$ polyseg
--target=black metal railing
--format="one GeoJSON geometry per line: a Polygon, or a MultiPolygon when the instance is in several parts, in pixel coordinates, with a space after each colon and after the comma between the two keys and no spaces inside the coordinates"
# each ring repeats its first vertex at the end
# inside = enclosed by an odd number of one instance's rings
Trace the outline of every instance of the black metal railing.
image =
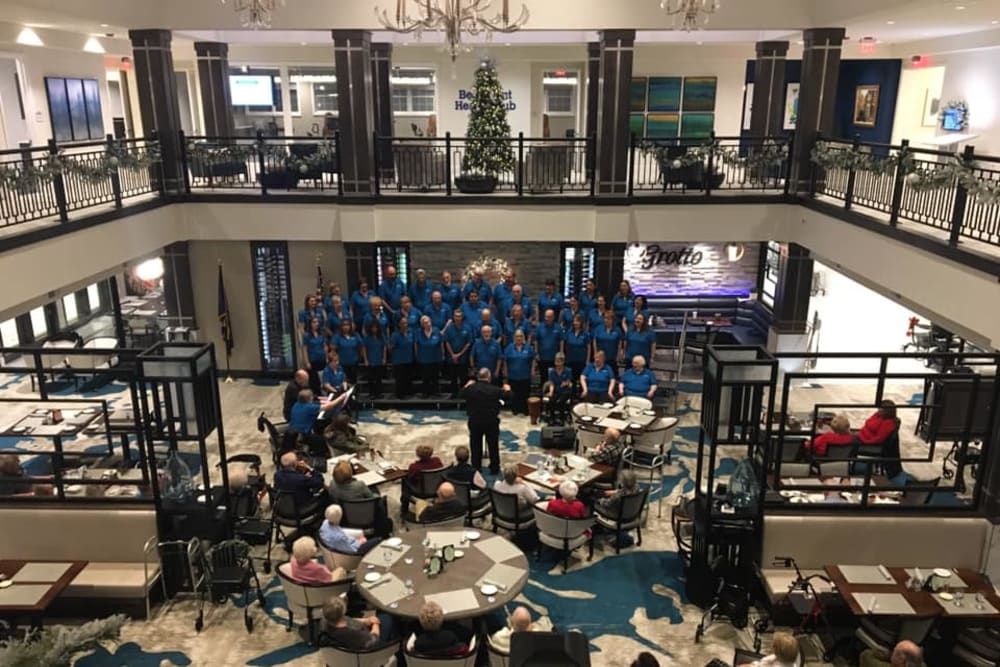
{"type": "Polygon", "coordinates": [[[824,150],[830,158],[812,162],[811,195],[829,197],[843,202],[843,208],[875,213],[873,217],[887,220],[894,227],[901,221],[916,223],[946,233],[950,244],[956,246],[963,238],[1000,246],[1000,201],[970,190],[970,183],[993,184],[994,189],[1000,187],[1000,158],[978,155],[970,145],[961,155],[942,151],[913,148],[907,140],[898,146],[820,137],[824,150]]]}
{"type": "Polygon", "coordinates": [[[115,139],[110,135],[103,141],[60,145],[51,140],[46,147],[33,147],[0,151],[0,220],[4,226],[51,218],[67,222],[69,213],[104,205],[123,208],[125,200],[156,193],[162,180],[160,173],[159,145],[155,137],[147,139],[115,139]]]}

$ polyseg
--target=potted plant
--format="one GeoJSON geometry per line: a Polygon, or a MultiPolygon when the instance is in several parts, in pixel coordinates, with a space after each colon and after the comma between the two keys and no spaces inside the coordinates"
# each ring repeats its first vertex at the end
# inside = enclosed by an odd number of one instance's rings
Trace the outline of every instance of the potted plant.
{"type": "Polygon", "coordinates": [[[29,633],[24,639],[12,639],[4,643],[0,643],[0,665],[7,667],[69,667],[78,655],[98,649],[104,642],[116,642],[119,638],[121,630],[127,619],[124,615],[117,615],[106,618],[90,621],[79,626],[56,626],[29,633]]]}
{"type": "Polygon", "coordinates": [[[465,152],[462,161],[462,173],[454,180],[459,191],[468,194],[487,194],[493,192],[497,185],[497,175],[514,168],[514,154],[509,140],[510,130],[503,90],[500,84],[494,62],[484,59],[476,70],[470,112],[465,152]]]}

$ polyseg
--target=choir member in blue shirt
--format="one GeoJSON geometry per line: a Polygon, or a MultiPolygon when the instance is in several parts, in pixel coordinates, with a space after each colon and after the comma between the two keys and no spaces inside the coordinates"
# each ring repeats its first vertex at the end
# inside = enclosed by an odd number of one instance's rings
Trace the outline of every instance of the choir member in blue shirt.
{"type": "Polygon", "coordinates": [[[493,298],[493,292],[488,282],[484,280],[482,271],[476,271],[472,279],[467,281],[462,290],[462,296],[465,301],[469,301],[469,296],[474,290],[478,295],[479,302],[483,305],[489,305],[493,298]]]}
{"type": "Polygon", "coordinates": [[[326,363],[326,355],[328,348],[328,340],[320,320],[312,317],[302,335],[302,358],[307,360],[310,368],[310,386],[317,394],[320,386],[319,375],[326,363]]]}
{"type": "Polygon", "coordinates": [[[425,269],[417,269],[415,280],[409,289],[408,293],[412,301],[414,307],[421,312],[425,312],[431,302],[431,294],[433,290],[433,284],[427,280],[425,269]]]}
{"type": "Polygon", "coordinates": [[[565,329],[571,328],[574,317],[580,315],[584,328],[587,328],[589,323],[586,312],[579,306],[579,299],[575,296],[570,296],[567,305],[561,310],[559,318],[562,325],[565,329]]]}
{"type": "Polygon", "coordinates": [[[656,338],[655,332],[649,327],[645,317],[639,313],[635,318],[632,325],[625,337],[625,358],[631,358],[637,355],[642,356],[645,360],[647,366],[651,364],[655,350],[656,338]]]}
{"type": "Polygon", "coordinates": [[[608,401],[614,401],[615,376],[611,368],[605,361],[605,353],[601,350],[597,350],[594,355],[593,363],[587,365],[580,376],[581,392],[581,399],[591,403],[602,403],[608,401]]]}
{"type": "Polygon", "coordinates": [[[421,390],[423,397],[428,397],[438,395],[438,381],[443,359],[443,350],[442,337],[440,331],[434,328],[429,317],[425,315],[421,317],[420,322],[421,329],[415,334],[416,354],[416,361],[421,380],[421,390]]]}
{"type": "Polygon", "coordinates": [[[482,325],[482,309],[486,306],[480,302],[479,291],[471,291],[467,301],[461,305],[461,309],[465,317],[466,322],[470,324],[477,333],[482,325]]]}
{"type": "Polygon", "coordinates": [[[458,395],[459,388],[464,386],[468,379],[471,349],[476,337],[472,327],[465,322],[464,316],[461,310],[456,309],[452,319],[447,325],[443,333],[445,345],[446,361],[451,393],[454,398],[458,395]]]}
{"type": "Polygon", "coordinates": [[[512,343],[507,346],[504,351],[505,373],[506,382],[510,385],[513,396],[512,401],[512,409],[515,414],[528,414],[527,403],[531,387],[531,379],[534,373],[535,363],[535,351],[532,345],[528,344],[523,331],[515,330],[512,343]]]}
{"type": "Polygon", "coordinates": [[[474,342],[471,352],[470,359],[471,367],[474,374],[480,369],[485,368],[489,370],[493,383],[499,386],[501,376],[500,367],[503,354],[500,342],[493,337],[493,330],[488,327],[482,327],[479,338],[474,342]]]}
{"type": "Polygon", "coordinates": [[[579,293],[578,297],[581,309],[587,314],[594,310],[597,304],[598,294],[595,283],[593,279],[586,279],[585,286],[583,291],[579,293]]]}
{"type": "Polygon", "coordinates": [[[635,355],[632,359],[632,367],[621,374],[618,382],[617,393],[621,396],[627,396],[644,397],[651,400],[657,391],[657,383],[654,373],[646,367],[645,359],[640,355],[635,355]]]}
{"type": "Polygon", "coordinates": [[[452,310],[456,309],[460,307],[463,299],[461,289],[453,280],[452,274],[448,271],[443,271],[441,278],[441,282],[436,288],[441,294],[443,302],[452,310]]]}
{"type": "Polygon", "coordinates": [[[534,312],[532,304],[529,298],[523,292],[521,285],[514,285],[511,295],[505,303],[504,315],[509,316],[515,306],[521,306],[524,317],[529,320],[534,320],[534,312]]]}
{"type": "Polygon", "coordinates": [[[328,283],[328,290],[323,299],[323,306],[328,314],[332,311],[337,312],[340,317],[345,317],[350,315],[348,300],[342,293],[340,284],[335,282],[328,283]],[[340,306],[335,307],[333,302],[336,297],[340,306]]]}
{"type": "Polygon", "coordinates": [[[607,307],[606,298],[602,295],[598,295],[593,307],[588,313],[588,322],[591,333],[595,329],[603,324],[606,313],[614,313],[607,307]]]}
{"type": "Polygon", "coordinates": [[[645,296],[640,295],[636,295],[631,306],[627,309],[625,317],[623,320],[623,326],[627,332],[633,326],[636,315],[641,314],[647,323],[651,323],[650,314],[645,296]]]}
{"type": "Polygon", "coordinates": [[[534,341],[538,356],[538,365],[541,385],[547,380],[549,370],[554,364],[556,354],[563,352],[563,331],[556,321],[556,315],[554,310],[550,309],[544,312],[543,320],[536,328],[534,334],[534,341]]]}
{"type": "Polygon", "coordinates": [[[385,335],[385,331],[377,321],[372,321],[366,327],[363,338],[363,345],[361,349],[363,364],[366,368],[369,393],[372,399],[382,399],[382,394],[384,373],[387,360],[387,347],[385,335]]]}
{"type": "Polygon", "coordinates": [[[355,334],[352,324],[344,320],[341,327],[341,331],[331,339],[331,345],[338,353],[349,382],[353,385],[357,383],[357,376],[358,366],[361,360],[360,351],[362,344],[361,338],[355,334]]]}
{"type": "Polygon", "coordinates": [[[548,310],[553,310],[558,321],[562,309],[564,305],[563,295],[556,292],[555,280],[549,279],[545,283],[544,291],[537,297],[536,301],[539,313],[543,315],[548,310]]]}
{"type": "Polygon", "coordinates": [[[560,423],[567,415],[574,388],[574,380],[572,372],[565,364],[565,355],[561,353],[555,355],[553,367],[548,370],[547,377],[547,391],[549,415],[551,424],[560,423]]]}
{"type": "Polygon", "coordinates": [[[356,327],[356,331],[365,331],[370,323],[374,321],[379,323],[383,330],[388,330],[389,317],[384,310],[384,304],[381,298],[377,296],[372,296],[369,300],[369,310],[364,317],[360,328],[356,327]]]}
{"type": "Polygon", "coordinates": [[[391,358],[397,398],[408,398],[412,393],[412,380],[414,371],[415,355],[414,347],[415,343],[414,335],[406,320],[402,320],[390,337],[391,358]]]}
{"type": "Polygon", "coordinates": [[[584,367],[591,361],[591,334],[584,328],[582,315],[577,314],[573,319],[569,328],[564,331],[564,348],[567,364],[572,372],[573,380],[577,381],[584,367]]]}
{"type": "Polygon", "coordinates": [[[480,312],[479,331],[488,326],[492,331],[494,339],[499,340],[502,338],[503,329],[501,323],[494,318],[491,310],[487,308],[483,308],[480,312]]]}
{"type": "Polygon", "coordinates": [[[379,286],[378,295],[382,298],[384,307],[392,317],[394,317],[400,306],[401,299],[406,292],[406,287],[403,281],[397,278],[397,271],[395,266],[389,265],[385,271],[385,278],[379,286]]]}
{"type": "Polygon", "coordinates": [[[443,332],[452,317],[452,314],[455,309],[444,302],[442,293],[438,290],[434,290],[431,295],[431,301],[428,307],[423,312],[430,317],[434,327],[443,332]]]}
{"type": "Polygon", "coordinates": [[[329,354],[326,366],[323,370],[322,377],[322,391],[326,394],[339,394],[346,391],[349,387],[346,379],[346,375],[340,363],[338,352],[332,351],[329,354]]]}
{"type": "Polygon", "coordinates": [[[509,308],[508,304],[512,296],[512,289],[516,282],[516,277],[513,271],[508,271],[493,290],[493,301],[496,308],[501,317],[505,318],[509,316],[509,308]]]}
{"type": "Polygon", "coordinates": [[[611,307],[614,312],[615,316],[617,322],[621,322],[625,316],[628,309],[632,304],[634,297],[629,281],[624,280],[620,283],[618,291],[614,296],[612,300],[611,307]]]}
{"type": "Polygon", "coordinates": [[[521,306],[518,305],[511,308],[510,315],[505,324],[504,330],[505,336],[505,342],[508,344],[513,341],[515,331],[521,331],[525,334],[526,341],[531,341],[534,331],[534,329],[531,323],[524,314],[521,306]]]}
{"type": "Polygon", "coordinates": [[[593,340],[595,357],[598,350],[603,351],[608,365],[612,370],[613,374],[617,377],[617,362],[621,355],[623,333],[621,328],[617,324],[612,312],[608,309],[604,314],[604,322],[590,331],[593,340]]]}
{"type": "Polygon", "coordinates": [[[359,284],[358,289],[353,292],[350,297],[349,302],[350,309],[355,326],[361,326],[365,316],[369,311],[369,301],[374,294],[369,289],[367,278],[362,275],[359,279],[359,284]]]}
{"type": "Polygon", "coordinates": [[[313,391],[304,388],[298,395],[298,399],[291,409],[288,430],[299,435],[299,439],[307,444],[311,455],[325,458],[329,458],[332,453],[322,434],[328,418],[338,413],[343,407],[346,401],[346,393],[331,401],[321,400],[315,403],[313,391]]]}
{"type": "Polygon", "coordinates": [[[330,307],[326,311],[326,318],[325,323],[327,335],[331,336],[340,330],[341,322],[345,319],[350,319],[350,313],[344,311],[342,301],[340,296],[335,295],[331,298],[330,307]]]}
{"type": "Polygon", "coordinates": [[[394,319],[397,322],[404,318],[408,320],[408,323],[411,330],[416,330],[419,326],[420,319],[423,315],[423,311],[414,306],[410,296],[402,296],[400,303],[400,307],[397,312],[394,319]]]}
{"type": "Polygon", "coordinates": [[[317,318],[321,324],[325,323],[326,315],[321,305],[320,299],[314,295],[310,295],[305,298],[303,309],[299,311],[298,318],[299,330],[304,331],[309,326],[311,318],[317,318]]]}

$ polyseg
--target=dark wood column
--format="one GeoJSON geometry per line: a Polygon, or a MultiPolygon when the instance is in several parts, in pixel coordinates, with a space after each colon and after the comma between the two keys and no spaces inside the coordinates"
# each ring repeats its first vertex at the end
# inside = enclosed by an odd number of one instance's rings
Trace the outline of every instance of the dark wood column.
{"type": "Polygon", "coordinates": [[[192,328],[196,328],[193,288],[190,270],[189,244],[186,240],[165,246],[163,253],[164,266],[163,283],[164,299],[168,317],[172,318],[169,326],[186,326],[192,328]]]}
{"type": "Polygon", "coordinates": [[[802,334],[806,332],[809,318],[809,306],[812,286],[813,264],[809,250],[797,244],[791,243],[787,245],[787,252],[783,251],[779,261],[777,284],[773,311],[774,315],[773,326],[778,334],[802,334]]]}
{"type": "Polygon", "coordinates": [[[337,82],[341,154],[339,158],[342,174],[344,194],[348,196],[366,196],[374,193],[373,152],[373,133],[376,128],[373,109],[372,49],[370,32],[358,30],[333,30],[333,34],[337,82]]]}
{"type": "Polygon", "coordinates": [[[184,182],[179,159],[179,133],[181,129],[175,76],[171,49],[172,33],[167,30],[129,30],[129,36],[132,44],[136,86],[144,133],[148,136],[155,130],[160,141],[163,166],[164,189],[168,192],[179,192],[183,190],[184,182]]]}
{"type": "Polygon", "coordinates": [[[234,137],[235,131],[229,82],[228,44],[219,42],[194,42],[198,71],[199,85],[203,114],[205,135],[217,137],[234,137]]]}
{"type": "Polygon", "coordinates": [[[803,31],[804,41],[798,118],[794,141],[791,188],[793,192],[804,192],[808,190],[811,171],[810,155],[818,133],[829,134],[834,127],[834,114],[842,47],[845,35],[845,28],[816,28],[803,31]]]}
{"type": "Polygon", "coordinates": [[[628,193],[628,163],[630,143],[629,124],[630,90],[633,66],[635,30],[608,30],[600,33],[600,43],[597,159],[598,185],[596,194],[607,196],[622,196],[628,193]]]}
{"type": "MultiPolygon", "coordinates": [[[[391,137],[394,133],[394,127],[391,84],[392,58],[392,43],[376,43],[371,45],[372,57],[373,113],[375,125],[375,131],[379,137],[391,137]]],[[[394,171],[391,141],[384,139],[374,148],[378,151],[379,169],[381,173],[391,178],[394,171]]]]}
{"type": "Polygon", "coordinates": [[[756,43],[756,54],[752,108],[750,124],[750,132],[752,137],[772,137],[782,134],[784,119],[784,100],[786,92],[785,80],[786,60],[789,45],[788,41],[768,41],[756,43]]]}
{"type": "MultiPolygon", "coordinates": [[[[600,91],[600,43],[594,42],[587,44],[588,57],[587,74],[585,136],[596,141],[598,124],[600,91]]],[[[592,169],[596,154],[596,146],[587,155],[586,165],[588,170],[592,169]]]]}

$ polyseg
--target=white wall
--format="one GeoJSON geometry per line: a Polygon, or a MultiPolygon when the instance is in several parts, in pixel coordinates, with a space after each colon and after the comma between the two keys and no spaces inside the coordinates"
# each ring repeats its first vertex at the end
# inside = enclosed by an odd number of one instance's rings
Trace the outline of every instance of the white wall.
{"type": "Polygon", "coordinates": [[[942,55],[934,58],[935,64],[943,64],[945,68],[942,102],[953,100],[966,100],[969,108],[969,133],[980,135],[970,142],[981,153],[1000,155],[1000,65],[1000,47],[985,50],[942,55]]]}
{"type": "Polygon", "coordinates": [[[922,138],[932,137],[937,134],[937,123],[925,125],[924,120],[925,101],[928,96],[941,99],[947,69],[942,64],[931,67],[914,67],[906,60],[902,69],[891,143],[898,145],[905,138],[918,145],[922,138]]]}

